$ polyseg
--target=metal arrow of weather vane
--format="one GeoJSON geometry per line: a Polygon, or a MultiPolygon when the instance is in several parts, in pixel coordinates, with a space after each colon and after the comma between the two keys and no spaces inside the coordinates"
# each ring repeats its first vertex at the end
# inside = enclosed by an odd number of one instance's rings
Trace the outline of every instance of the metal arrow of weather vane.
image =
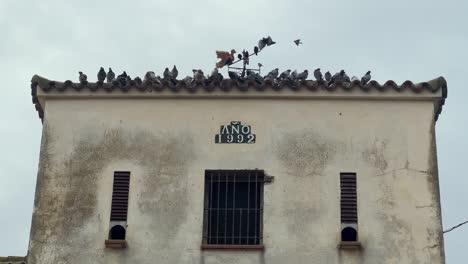
{"type": "Polygon", "coordinates": [[[235,60],[234,54],[237,52],[232,48],[231,52],[223,51],[216,51],[217,58],[221,59],[216,65],[217,68],[221,68],[227,65],[228,67],[228,71],[233,70],[240,72],[241,77],[245,77],[246,72],[247,70],[254,71],[258,72],[260,75],[261,67],[264,66],[260,63],[258,63],[258,68],[251,68],[247,69],[247,65],[249,65],[250,56],[257,56],[265,47],[270,46],[276,43],[270,36],[266,37],[267,38],[262,38],[258,41],[258,45],[254,47],[253,53],[249,53],[248,51],[244,50],[237,55],[237,60],[235,60]],[[243,67],[237,67],[231,66],[241,61],[243,62],[243,67]]]}

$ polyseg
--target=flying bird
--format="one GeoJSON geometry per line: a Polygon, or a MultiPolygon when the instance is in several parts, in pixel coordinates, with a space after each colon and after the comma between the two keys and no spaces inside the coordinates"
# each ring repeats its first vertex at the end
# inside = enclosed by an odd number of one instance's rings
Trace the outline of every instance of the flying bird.
{"type": "Polygon", "coordinates": [[[172,71],[171,69],[170,76],[174,79],[176,79],[178,75],[178,71],[175,65],[174,64],[172,71]]]}
{"type": "Polygon", "coordinates": [[[230,65],[233,63],[234,59],[234,55],[236,52],[233,48],[230,53],[225,51],[216,51],[217,58],[221,59],[220,60],[216,65],[217,68],[221,68],[225,66],[226,65],[230,65]]]}
{"type": "Polygon", "coordinates": [[[87,75],[80,71],[79,72],[79,82],[82,83],[88,82],[87,81],[87,75]]]}
{"type": "Polygon", "coordinates": [[[255,45],[254,50],[255,55],[258,55],[259,49],[259,48],[260,47],[256,46],[255,45]]]}
{"type": "Polygon", "coordinates": [[[296,46],[300,46],[298,45],[302,44],[301,40],[299,39],[297,39],[293,41],[296,45],[296,46]]]}
{"type": "Polygon", "coordinates": [[[272,40],[272,39],[269,35],[267,38],[263,38],[259,40],[258,45],[260,51],[266,46],[270,46],[274,44],[276,44],[276,42],[272,40]]]}
{"type": "Polygon", "coordinates": [[[371,79],[371,71],[367,71],[367,72],[361,79],[362,84],[364,84],[364,85],[368,83],[371,79]]]}
{"type": "Polygon", "coordinates": [[[283,72],[279,75],[279,79],[282,80],[288,77],[289,77],[289,76],[291,72],[291,70],[289,69],[283,72]]]}
{"type": "Polygon", "coordinates": [[[306,80],[308,76],[308,70],[304,70],[303,72],[298,74],[297,77],[297,79],[302,80],[306,80]]]}
{"type": "Polygon", "coordinates": [[[100,69],[97,75],[97,77],[98,81],[103,82],[106,78],[107,75],[103,67],[100,67],[100,69]]]}
{"type": "MultiPolygon", "coordinates": [[[[317,81],[323,81],[323,76],[321,72],[320,68],[316,68],[318,69],[314,70],[314,76],[317,81]]],[[[328,71],[327,73],[329,73],[328,71]]]]}
{"type": "Polygon", "coordinates": [[[115,78],[115,74],[109,66],[109,72],[107,74],[107,81],[108,83],[112,82],[115,78]]]}

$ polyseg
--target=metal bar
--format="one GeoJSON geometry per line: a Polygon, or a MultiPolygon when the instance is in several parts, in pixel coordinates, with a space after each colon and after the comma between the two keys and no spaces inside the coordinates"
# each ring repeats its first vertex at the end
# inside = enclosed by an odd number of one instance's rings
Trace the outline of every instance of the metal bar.
{"type": "Polygon", "coordinates": [[[216,232],[216,244],[219,244],[218,238],[219,234],[219,214],[220,196],[220,176],[221,172],[219,170],[218,172],[218,187],[217,204],[217,215],[216,232]]]}
{"type": "Polygon", "coordinates": [[[242,235],[242,208],[240,211],[240,221],[239,236],[239,244],[242,244],[242,239],[241,241],[242,235]]]}
{"type": "Polygon", "coordinates": [[[224,225],[225,229],[224,230],[224,244],[227,244],[226,238],[227,240],[227,214],[228,208],[227,210],[228,193],[228,183],[227,179],[229,174],[226,171],[226,183],[225,188],[226,186],[225,195],[225,208],[224,225]]]}
{"type": "Polygon", "coordinates": [[[247,243],[245,244],[249,244],[249,225],[250,209],[250,179],[251,173],[249,170],[248,175],[248,190],[247,195],[248,199],[247,210],[247,231],[246,229],[247,235],[247,243]]]}
{"type": "Polygon", "coordinates": [[[264,185],[262,183],[260,186],[260,193],[259,191],[260,199],[260,204],[259,225],[259,244],[263,244],[263,189],[264,185]]]}
{"type": "Polygon", "coordinates": [[[254,219],[255,217],[254,224],[254,244],[257,244],[257,213],[258,215],[257,206],[257,200],[258,178],[258,173],[256,170],[255,175],[255,214],[254,219]]]}
{"type": "MultiPolygon", "coordinates": [[[[210,175],[210,199],[209,203],[210,203],[209,207],[212,208],[213,194],[213,172],[211,172],[210,175]]],[[[211,218],[212,220],[212,212],[210,209],[209,214],[209,228],[208,226],[209,234],[209,242],[211,245],[212,239],[213,238],[211,238],[213,234],[212,233],[211,227],[212,223],[211,218]]]]}
{"type": "Polygon", "coordinates": [[[235,191],[236,183],[236,176],[237,176],[235,172],[234,171],[233,188],[233,200],[232,217],[232,244],[234,244],[234,238],[235,220],[235,204],[236,198],[235,200],[236,189],[235,191]]]}

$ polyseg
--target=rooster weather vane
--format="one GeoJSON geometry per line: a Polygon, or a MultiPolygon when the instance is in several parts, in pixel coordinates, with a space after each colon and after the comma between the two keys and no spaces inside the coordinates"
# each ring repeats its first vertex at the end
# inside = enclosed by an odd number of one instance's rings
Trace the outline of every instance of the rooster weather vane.
{"type": "Polygon", "coordinates": [[[252,72],[258,72],[260,75],[261,67],[264,66],[260,63],[257,64],[259,68],[251,68],[247,69],[247,65],[249,65],[250,61],[250,56],[257,56],[265,47],[270,46],[276,43],[270,36],[259,39],[257,47],[255,46],[252,53],[250,53],[244,49],[242,52],[237,55],[237,59],[236,61],[234,55],[237,51],[233,48],[230,52],[224,51],[216,51],[216,54],[220,61],[216,63],[216,68],[222,68],[227,65],[228,69],[229,75],[240,75],[243,79],[247,73],[252,72]],[[237,67],[231,66],[241,61],[243,61],[243,67],[237,67]]]}

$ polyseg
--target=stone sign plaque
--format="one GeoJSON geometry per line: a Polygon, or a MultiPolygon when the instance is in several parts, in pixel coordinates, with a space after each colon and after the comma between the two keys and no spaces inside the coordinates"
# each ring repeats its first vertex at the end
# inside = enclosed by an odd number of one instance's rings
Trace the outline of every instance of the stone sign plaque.
{"type": "Polygon", "coordinates": [[[251,144],[255,143],[256,135],[252,133],[250,125],[245,125],[238,121],[231,121],[230,125],[221,125],[219,134],[215,134],[215,144],[251,144]]]}

